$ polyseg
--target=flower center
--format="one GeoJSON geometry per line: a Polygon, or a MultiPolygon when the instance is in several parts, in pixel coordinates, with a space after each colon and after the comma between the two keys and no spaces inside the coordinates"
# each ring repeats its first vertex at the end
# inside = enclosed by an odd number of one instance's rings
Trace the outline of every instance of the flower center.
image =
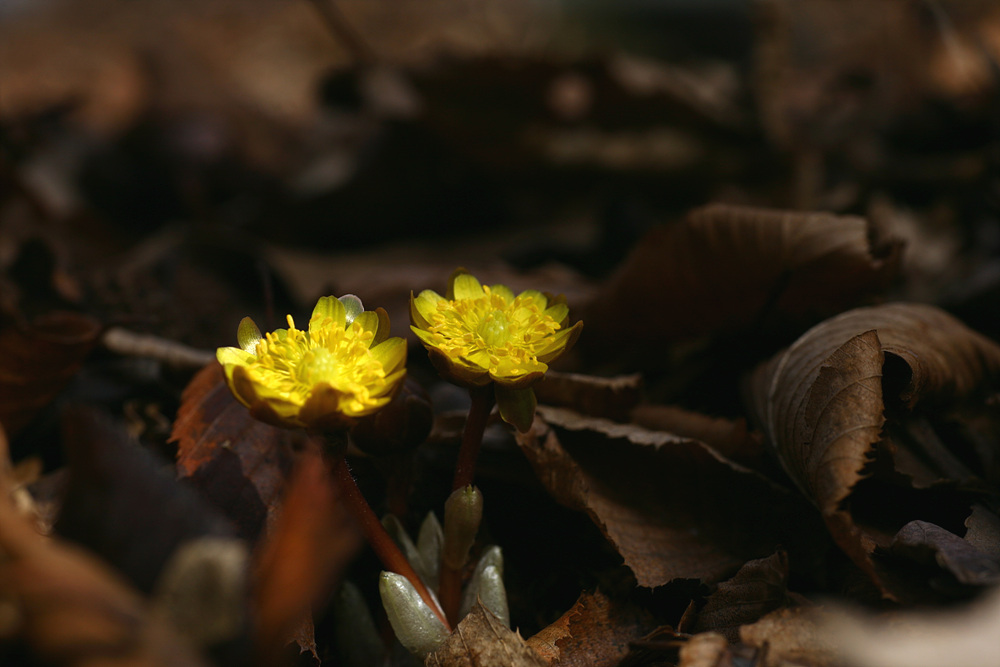
{"type": "Polygon", "coordinates": [[[507,343],[510,337],[510,322],[505,313],[498,309],[488,314],[480,323],[477,329],[477,333],[488,347],[502,347],[507,343]]]}
{"type": "Polygon", "coordinates": [[[309,350],[304,356],[293,372],[297,381],[308,387],[323,382],[334,385],[336,380],[342,373],[340,364],[335,353],[325,347],[316,347],[309,350]]]}

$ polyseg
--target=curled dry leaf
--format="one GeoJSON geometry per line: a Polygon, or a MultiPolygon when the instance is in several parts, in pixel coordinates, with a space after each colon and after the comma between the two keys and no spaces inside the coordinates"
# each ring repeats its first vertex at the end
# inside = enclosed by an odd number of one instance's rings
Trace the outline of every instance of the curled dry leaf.
{"type": "Polygon", "coordinates": [[[889,594],[889,586],[876,572],[871,556],[877,544],[888,548],[891,537],[906,520],[887,533],[862,528],[854,517],[864,503],[847,501],[863,478],[868,477],[884,430],[886,408],[904,416],[917,407],[924,414],[959,404],[983,403],[986,392],[1000,380],[1000,347],[935,307],[913,304],[891,304],[849,311],[813,327],[793,345],[756,370],[750,382],[751,409],[785,470],[821,513],[838,545],[889,594]]]}
{"type": "MultiPolygon", "coordinates": [[[[0,636],[21,638],[32,656],[46,663],[82,667],[204,667],[208,665],[163,619],[151,614],[140,596],[106,567],[83,550],[56,539],[46,539],[36,533],[29,520],[20,516],[10,501],[6,485],[0,484],[0,598],[5,609],[0,627],[0,636]]],[[[0,645],[0,662],[5,658],[0,645]]]]}
{"type": "Polygon", "coordinates": [[[504,665],[510,667],[547,667],[548,663],[525,642],[518,632],[510,630],[478,602],[471,612],[460,622],[451,635],[440,648],[425,659],[426,667],[479,667],[483,665],[504,665]]]}
{"type": "Polygon", "coordinates": [[[598,349],[607,345],[620,346],[624,334],[634,344],[656,345],[716,333],[730,333],[756,326],[811,322],[851,306],[884,287],[896,272],[900,247],[893,241],[874,243],[875,231],[864,218],[737,207],[716,204],[697,209],[681,222],[651,230],[608,283],[581,312],[588,331],[580,343],[598,349]],[[628,315],[627,333],[623,333],[623,313],[628,315]]]}
{"type": "Polygon", "coordinates": [[[632,605],[612,600],[598,590],[594,594],[584,593],[570,609],[554,622],[527,640],[527,644],[543,657],[547,663],[570,667],[577,666],[597,667],[618,665],[629,651],[629,643],[642,637],[653,627],[651,614],[632,605]]]}
{"type": "Polygon", "coordinates": [[[813,533],[812,522],[792,494],[750,470],[727,460],[699,441],[580,415],[566,409],[542,407],[530,432],[518,435],[518,442],[544,485],[557,501],[587,513],[621,555],[641,586],[656,587],[680,578],[718,582],[748,560],[772,553],[776,544],[804,544],[813,533]]]}
{"type": "Polygon", "coordinates": [[[247,410],[232,395],[224,380],[221,367],[213,361],[195,376],[185,390],[171,436],[178,444],[177,468],[179,477],[188,481],[233,521],[242,537],[255,541],[276,512],[287,473],[291,466],[291,454],[297,435],[291,431],[270,426],[250,417],[247,410]]]}
{"type": "Polygon", "coordinates": [[[101,328],[98,322],[86,315],[70,312],[55,312],[38,318],[27,329],[11,326],[0,328],[0,347],[4,352],[0,359],[0,422],[12,437],[32,420],[62,389],[79,368],[84,358],[97,343],[101,328]]]}

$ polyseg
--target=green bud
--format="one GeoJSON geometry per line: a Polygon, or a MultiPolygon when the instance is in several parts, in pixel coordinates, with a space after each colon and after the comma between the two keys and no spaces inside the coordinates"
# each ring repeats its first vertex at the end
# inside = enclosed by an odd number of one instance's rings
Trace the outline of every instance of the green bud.
{"type": "Polygon", "coordinates": [[[501,549],[496,545],[486,550],[478,562],[474,572],[465,590],[460,608],[460,617],[466,616],[472,609],[477,599],[505,625],[509,627],[509,611],[506,593],[503,581],[503,559],[501,549]]]}
{"type": "Polygon", "coordinates": [[[239,539],[207,536],[189,541],[178,547],[168,562],[158,580],[154,597],[154,605],[169,617],[175,627],[195,645],[208,646],[231,640],[239,634],[246,620],[247,568],[249,557],[246,543],[239,539]]]}
{"type": "Polygon", "coordinates": [[[439,581],[439,571],[441,559],[441,555],[444,538],[443,530],[439,521],[433,512],[428,512],[420,528],[417,541],[417,548],[425,566],[428,570],[427,576],[424,580],[430,588],[437,589],[439,581]]]}
{"type": "Polygon", "coordinates": [[[429,584],[428,574],[432,568],[428,567],[418,549],[409,536],[399,519],[395,515],[388,514],[381,519],[383,525],[406,558],[425,584],[429,584]]]}
{"type": "Polygon", "coordinates": [[[421,661],[445,642],[449,635],[448,630],[435,613],[422,599],[412,584],[403,576],[395,573],[381,572],[379,586],[380,596],[389,621],[400,643],[421,661]]]}
{"type": "Polygon", "coordinates": [[[461,569],[465,564],[482,520],[483,498],[481,492],[474,486],[470,485],[452,492],[445,504],[444,539],[442,557],[442,562],[448,567],[455,570],[461,569]]]}

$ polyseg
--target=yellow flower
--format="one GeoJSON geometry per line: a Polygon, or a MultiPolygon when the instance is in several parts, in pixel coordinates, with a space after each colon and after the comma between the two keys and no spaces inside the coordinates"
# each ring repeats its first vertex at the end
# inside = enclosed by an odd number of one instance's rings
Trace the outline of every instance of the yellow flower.
{"type": "Polygon", "coordinates": [[[411,294],[411,328],[428,350],[431,360],[442,375],[464,386],[483,386],[493,382],[496,386],[496,397],[502,418],[522,430],[527,430],[534,413],[535,398],[530,386],[542,377],[551,362],[573,346],[581,331],[582,321],[567,329],[569,309],[562,296],[554,298],[532,289],[516,295],[504,285],[485,286],[463,269],[458,269],[451,277],[446,298],[431,290],[425,290],[415,297],[411,294]]]}
{"type": "Polygon", "coordinates": [[[389,320],[385,310],[365,311],[357,296],[347,295],[338,299],[331,296],[321,298],[316,305],[305,331],[297,329],[290,314],[287,318],[289,328],[275,330],[262,337],[256,323],[245,317],[237,330],[240,348],[224,347],[217,350],[218,361],[222,364],[227,382],[234,395],[258,419],[279,426],[318,429],[339,429],[354,425],[355,419],[373,413],[389,402],[405,376],[406,345],[402,337],[389,338],[389,320]]]}

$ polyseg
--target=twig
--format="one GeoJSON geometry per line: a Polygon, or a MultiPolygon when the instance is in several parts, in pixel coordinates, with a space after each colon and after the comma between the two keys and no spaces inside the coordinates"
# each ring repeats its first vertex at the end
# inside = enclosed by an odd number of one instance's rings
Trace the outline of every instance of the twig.
{"type": "Polygon", "coordinates": [[[170,366],[180,368],[199,368],[204,366],[215,358],[215,354],[209,351],[193,348],[177,342],[151,335],[135,333],[119,327],[112,327],[105,332],[102,338],[102,343],[108,350],[124,356],[153,358],[170,366]]]}

